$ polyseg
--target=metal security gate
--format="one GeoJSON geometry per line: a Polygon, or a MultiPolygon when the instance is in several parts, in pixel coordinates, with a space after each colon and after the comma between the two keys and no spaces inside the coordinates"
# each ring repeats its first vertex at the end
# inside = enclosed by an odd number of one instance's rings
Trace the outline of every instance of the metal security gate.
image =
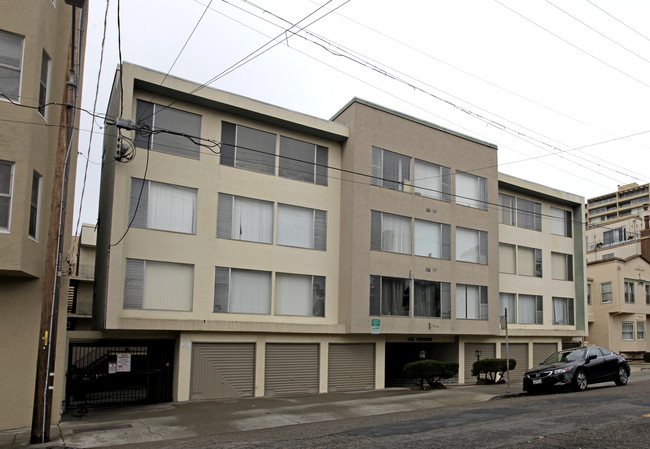
{"type": "MultiPolygon", "coordinates": [[[[516,360],[516,368],[510,371],[510,379],[512,384],[521,382],[524,374],[528,367],[528,343],[509,343],[508,350],[510,359],[516,360]]],[[[506,347],[505,343],[501,343],[501,358],[506,359],[506,347]]],[[[505,374],[504,379],[505,381],[505,374]]]]}
{"type": "Polygon", "coordinates": [[[318,393],[319,377],[319,344],[272,344],[268,343],[266,347],[265,382],[265,396],[283,396],[301,394],[313,394],[318,393]]]}
{"type": "Polygon", "coordinates": [[[174,341],[164,340],[155,342],[133,341],[121,341],[86,343],[71,343],[69,349],[68,369],[66,375],[66,403],[68,407],[78,407],[143,403],[172,402],[174,347],[174,341]]]}
{"type": "Polygon", "coordinates": [[[254,396],[255,352],[255,343],[207,343],[205,344],[194,344],[192,350],[191,384],[190,385],[191,390],[190,400],[223,399],[250,397],[254,396]]]}
{"type": "Polygon", "coordinates": [[[493,343],[465,343],[464,374],[464,379],[465,383],[475,383],[477,379],[473,376],[471,374],[473,363],[479,359],[492,358],[496,358],[496,345],[493,343]],[[476,352],[480,350],[480,354],[476,352]]]}
{"type": "Polygon", "coordinates": [[[370,390],[374,389],[375,381],[375,344],[329,344],[328,371],[328,392],[363,390],[370,390]]]}
{"type": "Polygon", "coordinates": [[[556,352],[558,347],[556,343],[533,343],[533,366],[539,365],[551,355],[556,352]]]}

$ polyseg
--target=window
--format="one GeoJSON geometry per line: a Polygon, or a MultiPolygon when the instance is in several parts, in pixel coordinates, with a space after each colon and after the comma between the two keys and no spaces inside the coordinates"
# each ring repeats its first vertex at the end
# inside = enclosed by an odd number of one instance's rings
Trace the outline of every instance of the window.
{"type": "Polygon", "coordinates": [[[411,254],[411,218],[375,211],[371,211],[371,249],[406,254],[411,254]]]}
{"type": "Polygon", "coordinates": [[[415,159],[414,164],[414,192],[420,195],[448,202],[450,202],[451,186],[451,177],[449,168],[435,164],[415,159]]]}
{"type": "Polygon", "coordinates": [[[500,293],[499,297],[500,311],[500,316],[506,316],[506,310],[507,308],[508,323],[516,323],[517,312],[516,309],[516,295],[513,293],[500,293]]]}
{"type": "Polygon", "coordinates": [[[615,258],[614,257],[614,253],[605,253],[603,254],[602,255],[601,260],[606,260],[615,258]]]}
{"type": "Polygon", "coordinates": [[[483,210],[487,210],[487,179],[482,177],[463,172],[457,171],[455,176],[456,186],[456,204],[463,205],[483,210]]]}
{"type": "Polygon", "coordinates": [[[194,275],[194,265],[135,259],[126,259],[126,267],[123,309],[161,310],[176,311],[192,311],[192,306],[194,275]]]}
{"type": "Polygon", "coordinates": [[[273,203],[271,202],[219,193],[218,206],[217,229],[217,237],[221,238],[256,242],[263,243],[272,243],[273,229],[273,203]]]}
{"type": "Polygon", "coordinates": [[[218,313],[238,313],[261,314],[269,315],[271,310],[271,272],[239,269],[224,267],[215,267],[214,301],[213,312],[218,313]]]}
{"type": "Polygon", "coordinates": [[[537,231],[541,231],[541,204],[539,203],[520,198],[517,198],[517,226],[523,228],[537,231]]]}
{"type": "Polygon", "coordinates": [[[542,253],[541,249],[531,248],[520,246],[518,248],[518,256],[517,260],[518,274],[525,276],[542,277],[542,253]]]}
{"type": "Polygon", "coordinates": [[[568,254],[559,253],[551,252],[552,270],[552,278],[558,280],[573,281],[573,268],[572,255],[568,254]]]}
{"type": "Polygon", "coordinates": [[[394,278],[374,275],[370,275],[370,316],[409,316],[410,294],[410,279],[394,278]]]}
{"type": "Polygon", "coordinates": [[[634,322],[622,322],[622,340],[634,341],[634,322]]]}
{"type": "Polygon", "coordinates": [[[325,147],[281,136],[280,141],[279,176],[327,186],[328,182],[328,149],[325,147]]]}
{"type": "MultiPolygon", "coordinates": [[[[167,130],[197,137],[201,136],[201,116],[193,113],[140,100],[137,99],[136,124],[148,126],[152,130],[167,130]]],[[[138,146],[174,155],[196,159],[200,158],[200,147],[186,137],[164,132],[143,135],[136,133],[135,142],[138,146]]]]}
{"type": "Polygon", "coordinates": [[[222,122],[222,144],[220,160],[220,164],[268,174],[275,174],[276,135],[271,133],[226,122],[222,122]]]}
{"type": "Polygon", "coordinates": [[[325,277],[282,273],[277,273],[275,281],[275,298],[274,315],[281,315],[306,316],[324,317],[325,295],[325,277]]]}
{"type": "Polygon", "coordinates": [[[572,237],[572,216],[571,212],[566,210],[552,207],[550,208],[551,222],[551,233],[554,234],[563,236],[568,237],[572,237]]]}
{"type": "Polygon", "coordinates": [[[649,305],[650,305],[650,283],[649,285],[647,281],[645,284],[645,290],[646,304],[649,305]]]}
{"type": "Polygon", "coordinates": [[[456,318],[463,319],[467,319],[488,320],[488,302],[487,287],[474,285],[456,284],[456,318]]]}
{"type": "Polygon", "coordinates": [[[637,329],[636,334],[637,340],[641,341],[645,340],[645,321],[637,321],[636,323],[637,329]]]}
{"type": "Polygon", "coordinates": [[[39,211],[40,200],[41,190],[41,182],[42,178],[41,175],[34,171],[32,181],[32,187],[30,205],[30,212],[28,234],[31,238],[38,239],[39,211]]]}
{"type": "Polygon", "coordinates": [[[426,221],[416,219],[414,225],[414,251],[415,255],[442,259],[450,260],[451,243],[450,240],[450,225],[426,221]]]}
{"type": "Polygon", "coordinates": [[[626,240],[626,227],[620,227],[622,228],[613,229],[603,232],[603,245],[613,245],[626,240]]]}
{"type": "Polygon", "coordinates": [[[23,46],[23,37],[0,31],[0,92],[14,100],[18,100],[20,92],[23,46]]]}
{"type": "Polygon", "coordinates": [[[13,172],[14,164],[10,162],[0,160],[0,230],[4,231],[8,231],[10,222],[12,196],[13,182],[13,172]]]}
{"type": "Polygon", "coordinates": [[[519,324],[543,324],[543,297],[538,295],[518,294],[518,320],[519,324]]]}
{"type": "Polygon", "coordinates": [[[442,318],[447,319],[451,318],[451,284],[444,282],[438,282],[419,280],[414,280],[414,316],[421,317],[442,318]]]}
{"type": "Polygon", "coordinates": [[[590,305],[592,304],[592,284],[588,284],[587,287],[587,304],[590,305]]]}
{"type": "Polygon", "coordinates": [[[516,210],[515,205],[515,197],[508,195],[500,193],[499,196],[499,223],[510,225],[515,225],[515,214],[516,210]]]}
{"type": "Polygon", "coordinates": [[[631,304],[635,303],[635,290],[634,292],[635,283],[634,281],[626,280],[624,282],[624,299],[625,303],[629,303],[631,304]]]}
{"type": "Polygon", "coordinates": [[[399,191],[404,191],[404,185],[411,182],[410,169],[411,158],[409,157],[375,147],[372,147],[372,164],[371,171],[372,179],[371,184],[399,191]]]}
{"type": "Polygon", "coordinates": [[[456,260],[460,261],[477,263],[482,264],[487,264],[488,253],[487,232],[458,227],[456,229],[456,260]]]}
{"type": "Polygon", "coordinates": [[[499,243],[499,273],[516,274],[516,254],[515,250],[516,246],[511,244],[499,243]]]}
{"type": "Polygon", "coordinates": [[[135,227],[193,234],[195,233],[196,221],[197,189],[139,179],[132,177],[130,198],[129,221],[135,227]]]}
{"type": "Polygon", "coordinates": [[[38,108],[39,113],[44,117],[46,116],[47,90],[49,78],[50,59],[46,52],[43,50],[40,81],[38,108]]]}
{"type": "Polygon", "coordinates": [[[574,303],[572,298],[565,298],[553,297],[553,325],[574,325],[574,303]]]}
{"type": "Polygon", "coordinates": [[[607,303],[612,302],[612,283],[610,282],[600,283],[601,304],[602,303],[607,303]]]}
{"type": "Polygon", "coordinates": [[[277,244],[298,247],[315,249],[320,250],[326,250],[327,219],[327,215],[326,211],[312,209],[282,204],[278,204],[278,217],[277,244]]]}

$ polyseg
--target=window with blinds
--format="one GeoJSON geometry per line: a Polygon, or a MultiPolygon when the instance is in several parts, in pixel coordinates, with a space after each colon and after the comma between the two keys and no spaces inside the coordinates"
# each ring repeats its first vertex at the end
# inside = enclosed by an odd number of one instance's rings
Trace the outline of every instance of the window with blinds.
{"type": "Polygon", "coordinates": [[[371,176],[372,174],[371,184],[395,190],[403,191],[408,189],[412,181],[411,176],[411,158],[406,156],[376,147],[372,147],[371,176]]]}
{"type": "Polygon", "coordinates": [[[467,206],[482,210],[487,210],[487,179],[482,177],[459,171],[456,171],[455,177],[456,187],[455,195],[456,199],[456,204],[467,206]]]}
{"type": "Polygon", "coordinates": [[[131,178],[131,185],[129,215],[129,223],[135,227],[185,233],[196,234],[197,189],[135,178],[131,178]]]}
{"type": "Polygon", "coordinates": [[[320,185],[327,186],[328,182],[328,150],[326,147],[317,145],[283,136],[280,137],[279,176],[302,181],[313,183],[320,185]]]}
{"type": "Polygon", "coordinates": [[[521,198],[517,198],[517,226],[521,228],[533,230],[537,231],[541,231],[542,227],[541,222],[541,203],[535,202],[521,198]]]}
{"type": "Polygon", "coordinates": [[[325,317],[325,277],[283,273],[276,273],[275,282],[275,290],[274,315],[306,316],[325,317]]]}
{"type": "Polygon", "coordinates": [[[20,95],[23,46],[24,37],[0,31],[0,92],[13,100],[18,100],[20,95]]]}
{"type": "Polygon", "coordinates": [[[451,186],[451,179],[450,168],[421,160],[415,159],[414,164],[414,177],[413,182],[414,188],[414,192],[419,195],[443,201],[450,202],[451,186]]]}
{"type": "Polygon", "coordinates": [[[227,239],[239,240],[263,243],[272,243],[273,235],[273,202],[237,196],[223,193],[219,193],[218,200],[217,223],[217,237],[227,239]]]}
{"type": "Polygon", "coordinates": [[[220,158],[220,164],[268,174],[275,174],[276,146],[277,135],[275,134],[227,122],[222,122],[222,142],[220,158]]]}
{"type": "Polygon", "coordinates": [[[571,211],[553,207],[550,208],[551,233],[557,235],[568,237],[572,237],[572,215],[571,211]]]}
{"type": "Polygon", "coordinates": [[[276,241],[278,245],[284,245],[326,251],[327,229],[327,215],[326,211],[282,204],[278,204],[277,221],[277,236],[276,241]]]}
{"type": "Polygon", "coordinates": [[[385,213],[373,210],[371,213],[371,250],[376,250],[407,254],[411,255],[411,218],[392,214],[385,213]]]}
{"type": "Polygon", "coordinates": [[[178,311],[191,311],[193,299],[194,265],[137,259],[126,259],[125,265],[125,279],[123,309],[132,309],[178,311]]]}
{"type": "Polygon", "coordinates": [[[269,315],[271,311],[271,272],[230,268],[226,267],[215,267],[214,299],[213,312],[218,313],[238,313],[261,314],[269,315]]]}

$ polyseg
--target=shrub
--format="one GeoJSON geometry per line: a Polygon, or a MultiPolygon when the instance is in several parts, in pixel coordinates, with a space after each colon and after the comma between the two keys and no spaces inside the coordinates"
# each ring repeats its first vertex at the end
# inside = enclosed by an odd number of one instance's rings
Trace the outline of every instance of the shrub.
{"type": "MultiPolygon", "coordinates": [[[[474,362],[472,369],[471,375],[476,376],[479,381],[482,380],[486,383],[499,383],[503,381],[503,378],[506,371],[506,359],[487,358],[485,359],[474,362]],[[486,376],[481,380],[481,374],[486,376]]],[[[511,371],[515,368],[517,363],[515,359],[509,359],[509,367],[511,371]]]]}
{"type": "Polygon", "coordinates": [[[456,377],[460,365],[456,362],[449,362],[433,360],[422,360],[407,364],[404,368],[404,375],[410,379],[420,379],[420,386],[424,388],[424,380],[428,384],[430,388],[443,388],[441,380],[456,377]]]}
{"type": "Polygon", "coordinates": [[[650,363],[650,353],[645,353],[643,358],[644,362],[649,363],[650,363]]]}

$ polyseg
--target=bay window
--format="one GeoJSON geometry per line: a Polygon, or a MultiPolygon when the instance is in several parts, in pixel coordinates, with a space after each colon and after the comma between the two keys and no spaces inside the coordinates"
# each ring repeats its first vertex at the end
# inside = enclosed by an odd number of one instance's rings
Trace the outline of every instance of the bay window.
{"type": "Polygon", "coordinates": [[[486,286],[460,284],[456,284],[456,318],[462,319],[488,320],[488,295],[486,286]]]}
{"type": "Polygon", "coordinates": [[[370,275],[370,288],[369,311],[370,316],[409,316],[410,304],[410,279],[397,278],[374,275],[370,275]]]}
{"type": "Polygon", "coordinates": [[[378,250],[406,254],[411,254],[411,218],[381,212],[372,210],[371,213],[371,250],[378,250]]]}
{"type": "Polygon", "coordinates": [[[220,238],[265,243],[272,243],[273,229],[273,203],[271,202],[226,194],[219,192],[218,203],[217,232],[217,237],[220,238]]]}
{"type": "Polygon", "coordinates": [[[482,210],[487,210],[487,180],[486,178],[459,171],[457,171],[455,176],[456,188],[455,192],[456,198],[456,204],[464,205],[482,210]]]}
{"type": "Polygon", "coordinates": [[[193,234],[195,233],[196,223],[197,189],[133,178],[131,184],[129,214],[129,222],[135,227],[193,234]]]}
{"type": "Polygon", "coordinates": [[[450,236],[450,225],[420,220],[416,219],[414,223],[414,254],[420,256],[436,258],[449,260],[451,247],[450,236]]]}
{"type": "Polygon", "coordinates": [[[282,204],[278,204],[277,221],[277,244],[305,248],[320,250],[326,250],[327,219],[327,215],[326,211],[312,209],[282,204]]]}
{"type": "Polygon", "coordinates": [[[451,187],[451,181],[450,168],[416,159],[414,160],[414,192],[423,196],[448,202],[450,201],[451,187]]]}
{"type": "Polygon", "coordinates": [[[277,273],[275,279],[275,296],[274,315],[281,315],[304,316],[324,317],[325,305],[325,277],[282,273],[277,273]]]}
{"type": "Polygon", "coordinates": [[[279,176],[313,183],[321,185],[327,186],[328,182],[328,149],[325,147],[282,136],[281,135],[280,140],[279,176]]]}
{"type": "Polygon", "coordinates": [[[233,313],[262,314],[269,315],[271,311],[271,272],[223,267],[215,267],[214,299],[213,312],[218,313],[233,313]]]}
{"type": "Polygon", "coordinates": [[[487,232],[458,227],[456,229],[456,260],[459,261],[470,262],[482,264],[488,264],[488,253],[487,232]]]}
{"type": "Polygon", "coordinates": [[[194,278],[194,265],[127,258],[125,266],[125,275],[123,309],[181,311],[191,311],[193,294],[194,278]]]}
{"type": "Polygon", "coordinates": [[[418,280],[414,280],[414,317],[446,318],[445,319],[451,318],[451,283],[419,280],[418,280]]]}

